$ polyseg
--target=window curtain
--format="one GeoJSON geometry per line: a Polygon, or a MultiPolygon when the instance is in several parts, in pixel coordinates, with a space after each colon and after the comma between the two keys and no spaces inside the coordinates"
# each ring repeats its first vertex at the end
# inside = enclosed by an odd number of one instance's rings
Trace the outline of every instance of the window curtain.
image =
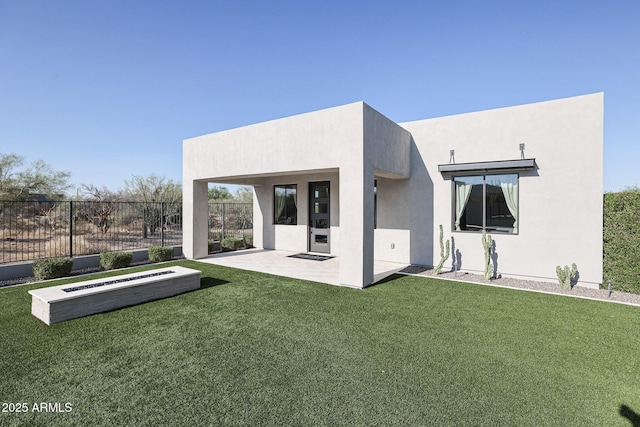
{"type": "Polygon", "coordinates": [[[283,189],[282,191],[278,191],[278,189],[276,189],[275,194],[275,198],[276,214],[275,223],[278,223],[280,218],[284,211],[286,203],[286,191],[283,189]]]}
{"type": "Polygon", "coordinates": [[[295,224],[295,216],[297,216],[297,189],[295,188],[289,188],[288,190],[287,188],[288,195],[291,196],[295,209],[288,208],[287,212],[288,216],[286,220],[287,225],[288,224],[295,224]]]}
{"type": "Polygon", "coordinates": [[[510,212],[514,219],[513,227],[514,231],[512,232],[517,233],[518,221],[518,190],[517,183],[501,183],[501,188],[508,208],[510,212]]]}
{"type": "Polygon", "coordinates": [[[456,182],[455,185],[455,227],[456,231],[461,231],[460,225],[460,221],[466,207],[472,188],[472,184],[467,184],[463,182],[456,182]]]}

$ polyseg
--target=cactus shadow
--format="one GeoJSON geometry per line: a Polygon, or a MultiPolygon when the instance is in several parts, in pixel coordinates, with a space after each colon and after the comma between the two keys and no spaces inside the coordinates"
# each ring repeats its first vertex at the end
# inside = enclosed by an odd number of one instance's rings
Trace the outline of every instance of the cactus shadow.
{"type": "Polygon", "coordinates": [[[462,267],[462,254],[458,248],[457,249],[455,243],[455,239],[452,235],[451,240],[451,252],[452,260],[451,271],[454,272],[460,271],[462,267]]]}
{"type": "Polygon", "coordinates": [[[633,410],[633,409],[628,406],[624,404],[621,404],[619,410],[619,414],[623,417],[627,419],[631,423],[633,427],[640,427],[640,415],[633,410]]]}
{"type": "Polygon", "coordinates": [[[451,240],[451,258],[452,258],[450,271],[454,272],[458,270],[458,266],[459,264],[457,260],[457,256],[459,252],[457,249],[455,245],[455,239],[452,235],[451,240]]]}
{"type": "Polygon", "coordinates": [[[497,251],[496,250],[496,244],[495,240],[492,240],[492,242],[490,256],[492,263],[493,271],[492,278],[498,278],[498,273],[497,275],[498,267],[498,261],[499,255],[497,251]]]}
{"type": "Polygon", "coordinates": [[[580,274],[579,271],[576,271],[576,274],[572,277],[570,281],[570,285],[571,289],[575,286],[576,286],[580,278],[580,274]]]}

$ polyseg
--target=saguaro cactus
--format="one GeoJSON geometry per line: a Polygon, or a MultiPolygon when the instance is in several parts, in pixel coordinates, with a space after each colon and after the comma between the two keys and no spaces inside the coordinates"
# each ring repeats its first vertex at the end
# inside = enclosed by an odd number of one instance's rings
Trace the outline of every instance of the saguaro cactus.
{"type": "Polygon", "coordinates": [[[485,280],[489,280],[493,275],[493,269],[491,259],[491,250],[493,242],[491,235],[486,234],[486,230],[482,230],[482,242],[484,251],[485,261],[485,269],[484,276],[485,280]]]}
{"type": "Polygon", "coordinates": [[[439,235],[440,253],[441,260],[438,264],[435,269],[435,273],[438,274],[441,272],[444,263],[448,258],[450,254],[450,243],[448,239],[445,246],[443,239],[443,227],[440,223],[439,227],[440,231],[439,235]]]}
{"type": "Polygon", "coordinates": [[[572,288],[571,287],[572,281],[576,279],[577,271],[577,265],[574,263],[572,263],[571,269],[565,265],[564,268],[557,266],[556,271],[559,282],[561,286],[564,290],[568,290],[572,288]]]}

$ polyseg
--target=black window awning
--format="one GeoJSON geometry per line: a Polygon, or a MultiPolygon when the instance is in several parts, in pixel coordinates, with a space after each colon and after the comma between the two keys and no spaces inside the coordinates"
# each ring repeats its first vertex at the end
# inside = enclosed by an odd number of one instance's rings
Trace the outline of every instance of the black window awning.
{"type": "Polygon", "coordinates": [[[451,164],[438,165],[438,171],[442,173],[444,176],[461,175],[468,175],[477,174],[526,171],[535,170],[537,167],[535,159],[519,159],[515,160],[509,160],[451,164]]]}

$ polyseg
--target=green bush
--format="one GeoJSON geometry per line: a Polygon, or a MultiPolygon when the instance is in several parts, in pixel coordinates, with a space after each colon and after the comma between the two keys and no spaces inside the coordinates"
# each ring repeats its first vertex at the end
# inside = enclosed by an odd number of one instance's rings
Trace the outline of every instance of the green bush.
{"type": "Polygon", "coordinates": [[[212,253],[215,251],[215,247],[217,242],[213,240],[208,240],[208,253],[212,253]]]}
{"type": "Polygon", "coordinates": [[[133,254],[130,252],[107,252],[103,253],[100,253],[99,258],[100,266],[105,270],[109,270],[128,267],[132,264],[133,254]]]}
{"type": "Polygon", "coordinates": [[[216,241],[220,241],[222,237],[222,234],[223,233],[215,231],[217,232],[213,232],[209,235],[211,236],[211,240],[216,241]]]}
{"type": "Polygon", "coordinates": [[[223,252],[232,251],[234,251],[242,247],[243,243],[243,239],[238,238],[234,237],[227,237],[220,242],[221,248],[223,252]]]}
{"type": "Polygon", "coordinates": [[[172,259],[173,255],[173,248],[171,247],[153,246],[149,246],[148,251],[148,257],[151,262],[157,262],[168,261],[172,259]]]}
{"type": "Polygon", "coordinates": [[[73,258],[68,258],[59,257],[55,258],[48,258],[35,260],[32,264],[33,273],[36,278],[42,280],[58,278],[70,275],[73,264],[73,258]]]}
{"type": "Polygon", "coordinates": [[[603,267],[603,286],[607,287],[607,280],[612,280],[612,289],[629,292],[640,293],[640,251],[638,251],[640,244],[640,188],[635,187],[616,193],[608,193],[604,194],[603,267]]]}
{"type": "Polygon", "coordinates": [[[253,246],[253,235],[245,235],[243,238],[244,242],[244,246],[248,248],[252,248],[253,246]]]}

